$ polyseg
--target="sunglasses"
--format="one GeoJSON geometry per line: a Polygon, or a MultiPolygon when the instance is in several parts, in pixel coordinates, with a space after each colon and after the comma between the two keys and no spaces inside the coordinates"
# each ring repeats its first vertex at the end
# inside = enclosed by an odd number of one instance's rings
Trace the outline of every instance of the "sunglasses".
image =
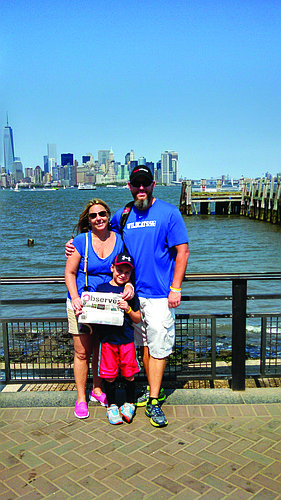
{"type": "Polygon", "coordinates": [[[142,185],[144,187],[149,187],[152,183],[153,182],[148,179],[146,179],[142,181],[134,180],[129,183],[133,186],[133,187],[138,188],[142,185]]]}
{"type": "Polygon", "coordinates": [[[102,217],[106,217],[107,215],[106,209],[102,211],[96,213],[94,212],[88,214],[89,219],[94,219],[98,216],[102,217]]]}

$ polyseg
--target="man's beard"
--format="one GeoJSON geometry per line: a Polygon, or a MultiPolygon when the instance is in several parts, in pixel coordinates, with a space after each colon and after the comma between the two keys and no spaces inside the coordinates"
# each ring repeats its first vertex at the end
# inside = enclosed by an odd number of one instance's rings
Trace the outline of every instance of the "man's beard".
{"type": "Polygon", "coordinates": [[[139,210],[146,210],[150,204],[152,199],[152,193],[147,193],[147,197],[145,199],[139,200],[140,199],[135,199],[134,203],[135,207],[139,210]]]}

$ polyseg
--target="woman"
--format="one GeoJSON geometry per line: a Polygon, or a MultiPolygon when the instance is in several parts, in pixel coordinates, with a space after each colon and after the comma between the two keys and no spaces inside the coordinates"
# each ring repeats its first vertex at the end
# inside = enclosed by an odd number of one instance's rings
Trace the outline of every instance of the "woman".
{"type": "MultiPolygon", "coordinates": [[[[89,201],[80,216],[77,226],[77,235],[72,242],[75,247],[73,254],[67,260],[65,270],[65,281],[68,291],[67,308],[69,331],[73,335],[74,347],[74,372],[77,391],[77,399],[74,413],[77,418],[85,418],[89,416],[85,392],[87,380],[89,360],[92,353],[93,385],[90,396],[91,401],[98,401],[103,407],[107,405],[106,397],[101,388],[101,380],[98,374],[98,361],[99,339],[90,326],[78,324],[77,318],[82,311],[82,302],[80,298],[85,286],[88,285],[88,291],[94,292],[99,284],[108,282],[112,279],[110,268],[115,256],[123,250],[123,243],[120,236],[109,229],[110,210],[107,204],[101,199],[94,199],[89,201]],[[86,256],[87,261],[86,272],[84,266],[86,256]],[[88,239],[87,249],[86,248],[86,239],[88,239]]],[[[131,285],[124,294],[127,299],[133,296],[131,285]]]]}

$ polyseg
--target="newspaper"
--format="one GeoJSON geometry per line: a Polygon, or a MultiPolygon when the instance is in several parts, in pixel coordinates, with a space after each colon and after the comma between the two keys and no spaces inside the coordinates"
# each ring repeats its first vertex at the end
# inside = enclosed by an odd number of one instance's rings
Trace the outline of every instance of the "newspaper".
{"type": "Polygon", "coordinates": [[[90,323],[122,326],[124,322],[124,311],[118,308],[118,303],[123,297],[119,294],[111,293],[89,292],[82,292],[81,298],[83,305],[83,309],[78,318],[78,323],[90,323]]]}

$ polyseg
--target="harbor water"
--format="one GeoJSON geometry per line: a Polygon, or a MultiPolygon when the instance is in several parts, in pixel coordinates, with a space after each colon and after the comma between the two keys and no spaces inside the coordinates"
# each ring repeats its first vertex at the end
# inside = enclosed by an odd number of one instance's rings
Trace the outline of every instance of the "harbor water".
{"type": "MultiPolygon", "coordinates": [[[[110,206],[112,213],[132,199],[128,189],[120,187],[98,187],[95,191],[80,190],[73,188],[54,190],[21,190],[17,192],[10,190],[0,190],[1,210],[1,276],[21,277],[36,276],[63,276],[65,264],[64,245],[71,237],[79,215],[88,200],[94,197],[103,199],[110,206]],[[27,246],[28,239],[34,239],[34,246],[27,246]]],[[[274,272],[281,270],[281,226],[238,216],[194,215],[184,218],[189,236],[190,256],[187,269],[187,273],[274,272]]],[[[32,286],[1,286],[3,299],[12,299],[58,297],[66,296],[65,285],[32,286]]],[[[2,306],[1,316],[7,318],[65,316],[65,305],[2,306]]],[[[191,296],[210,295],[231,295],[231,282],[184,282],[183,293],[191,296]]],[[[176,312],[203,313],[231,313],[231,301],[202,302],[192,301],[182,303],[176,312]]],[[[280,281],[248,281],[248,294],[280,293],[280,281]]],[[[179,206],[181,186],[157,186],[154,191],[155,196],[173,204],[179,206]]],[[[248,301],[248,312],[280,312],[280,301],[248,301]]],[[[247,321],[247,328],[255,335],[255,320],[247,321]]]]}

